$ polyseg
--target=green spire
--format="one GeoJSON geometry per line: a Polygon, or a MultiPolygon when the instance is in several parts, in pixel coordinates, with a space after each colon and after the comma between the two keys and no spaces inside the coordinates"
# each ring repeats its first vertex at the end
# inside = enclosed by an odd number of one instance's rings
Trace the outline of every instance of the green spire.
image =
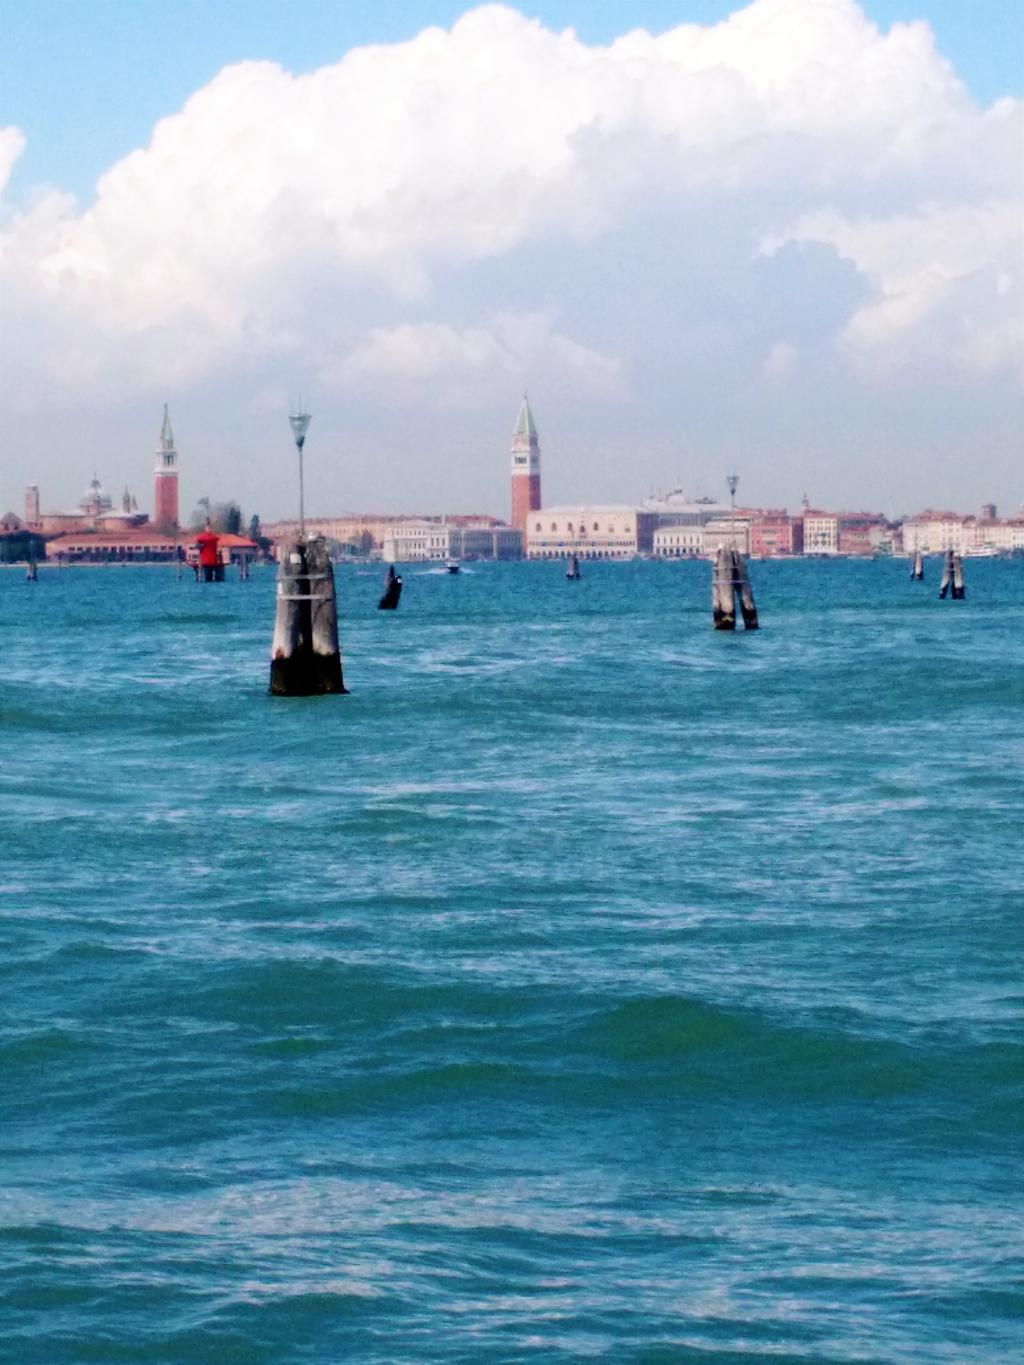
{"type": "Polygon", "coordinates": [[[167,449],[173,448],[174,444],[174,440],[173,433],[169,417],[168,404],[164,404],[163,418],[160,439],[162,448],[167,449]]]}
{"type": "Polygon", "coordinates": [[[530,442],[538,440],[538,435],[527,396],[524,392],[522,403],[514,433],[518,437],[526,437],[530,442]]]}

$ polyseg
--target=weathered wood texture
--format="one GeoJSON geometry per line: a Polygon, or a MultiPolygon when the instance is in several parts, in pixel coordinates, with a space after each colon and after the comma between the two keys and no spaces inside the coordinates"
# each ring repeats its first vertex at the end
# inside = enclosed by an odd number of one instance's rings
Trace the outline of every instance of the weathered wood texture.
{"type": "Polygon", "coordinates": [[[953,559],[953,570],[952,597],[955,601],[964,599],[965,595],[962,560],[960,554],[954,554],[953,559]]]}
{"type": "Polygon", "coordinates": [[[756,606],[745,563],[740,552],[724,545],[719,547],[713,572],[712,599],[714,629],[720,630],[735,630],[738,602],[745,629],[752,630],[759,628],[756,606]]]}
{"type": "Polygon", "coordinates": [[[734,583],[738,587],[741,611],[745,629],[751,630],[758,629],[758,620],[756,607],[752,590],[750,583],[745,562],[739,551],[733,549],[734,583]]]}
{"type": "Polygon", "coordinates": [[[308,541],[298,540],[282,549],[277,588],[277,607],[272,647],[270,690],[273,695],[298,696],[345,693],[338,636],[336,598],[333,572],[324,539],[315,538],[308,541]]]}
{"type": "Polygon", "coordinates": [[[718,551],[714,567],[712,589],[713,622],[715,630],[734,630],[736,623],[735,598],[734,594],[732,564],[732,551],[723,544],[718,551]]]}
{"type": "Polygon", "coordinates": [[[953,600],[959,600],[965,597],[962,561],[961,556],[950,549],[946,553],[939,593],[940,599],[945,599],[952,588],[951,596],[953,600]]]}

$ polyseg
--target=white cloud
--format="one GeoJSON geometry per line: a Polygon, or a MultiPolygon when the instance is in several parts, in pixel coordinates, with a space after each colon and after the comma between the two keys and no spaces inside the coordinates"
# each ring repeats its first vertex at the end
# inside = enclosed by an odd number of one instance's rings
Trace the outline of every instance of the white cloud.
{"type": "Polygon", "coordinates": [[[1019,203],[999,201],[956,207],[928,206],[911,215],[853,220],[829,211],[809,216],[794,226],[791,236],[798,240],[830,243],[869,280],[873,291],[867,303],[854,312],[841,333],[840,344],[860,364],[890,369],[930,361],[936,366],[988,371],[1004,368],[1024,374],[1024,308],[1022,304],[1022,217],[1019,203]]]}
{"type": "Polygon", "coordinates": [[[554,384],[570,384],[578,392],[600,393],[607,398],[622,393],[620,361],[577,343],[553,330],[546,314],[507,314],[496,316],[488,326],[457,328],[449,324],[407,324],[375,328],[353,351],[326,364],[321,376],[326,383],[361,392],[385,391],[404,401],[435,403],[439,407],[472,408],[484,401],[499,403],[527,383],[531,374],[543,373],[554,384]]]}
{"type": "MultiPolygon", "coordinates": [[[[297,368],[372,406],[398,397],[480,410],[545,371],[564,401],[603,394],[673,409],[684,366],[728,408],[756,373],[779,378],[813,347],[849,369],[849,388],[832,396],[855,407],[864,374],[956,369],[968,383],[1004,375],[1018,345],[1021,101],[976,107],[923,23],[897,24],[882,34],[853,0],[755,0],[718,25],[629,34],[597,48],[497,4],[471,10],[449,31],[429,29],[405,44],[361,48],[309,75],[295,76],[266,60],[227,67],[104,176],[89,207],[52,192],[0,224],[0,287],[4,300],[0,395],[24,408],[48,406],[56,384],[97,404],[137,392],[233,382],[262,393],[297,368]],[[860,294],[845,275],[818,271],[813,287],[835,290],[834,301],[797,289],[764,295],[786,267],[784,243],[823,243],[858,271],[860,294]]],[[[16,129],[0,131],[0,183],[24,144],[16,129]]]]}

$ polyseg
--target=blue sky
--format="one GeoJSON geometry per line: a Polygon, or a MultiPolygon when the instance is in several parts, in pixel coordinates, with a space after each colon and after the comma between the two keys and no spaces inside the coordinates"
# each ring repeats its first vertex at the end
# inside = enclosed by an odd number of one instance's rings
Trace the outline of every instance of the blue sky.
{"type": "Polygon", "coordinates": [[[542,432],[545,500],[630,501],[680,481],[690,492],[721,493],[724,470],[737,468],[751,502],[795,506],[805,491],[817,504],[889,511],[1024,503],[1021,197],[1024,190],[1024,2],[1012,0],[586,0],[485,8],[434,0],[395,4],[290,0],[0,0],[0,509],[20,506],[24,483],[39,482],[45,508],[70,504],[96,470],[110,488],[132,487],[146,507],[163,402],[171,404],[186,499],[235,497],[268,519],[291,510],[295,488],[285,414],[290,393],[304,392],[315,415],[307,450],[312,511],[508,511],[508,441],[525,386],[542,432]]]}
{"type": "MultiPolygon", "coordinates": [[[[155,121],[176,111],[226,63],[255,58],[271,59],[298,73],[335,61],[348,49],[364,43],[404,41],[429,25],[450,26],[470,5],[449,0],[109,0],[0,0],[0,123],[16,123],[28,137],[28,147],[12,178],[11,193],[17,198],[39,182],[53,183],[87,200],[100,173],[121,156],[146,142],[155,121]]],[[[932,26],[939,47],[979,102],[1024,93],[1024,0],[865,0],[862,9],[881,27],[922,18],[932,26]]],[[[574,27],[588,43],[603,43],[634,26],[660,32],[681,22],[716,23],[739,6],[733,0],[548,0],[520,7],[553,28],[574,27]]]]}

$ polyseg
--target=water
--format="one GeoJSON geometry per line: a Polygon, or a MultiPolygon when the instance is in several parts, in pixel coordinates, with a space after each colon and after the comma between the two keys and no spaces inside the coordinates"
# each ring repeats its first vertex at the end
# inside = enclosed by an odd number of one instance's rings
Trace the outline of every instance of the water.
{"type": "Polygon", "coordinates": [[[158,567],[0,574],[0,1173],[0,1357],[20,1365],[613,1360],[635,1362],[1004,1362],[1021,1350],[1022,922],[1024,874],[1024,562],[968,562],[968,601],[939,603],[936,578],[912,585],[906,563],[755,563],[762,631],[726,637],[710,630],[708,565],[589,565],[571,586],[557,564],[481,565],[457,577],[409,570],[399,612],[377,613],[380,572],[340,571],[347,698],[280,700],[266,696],[273,572],[202,588],[158,567]]]}

